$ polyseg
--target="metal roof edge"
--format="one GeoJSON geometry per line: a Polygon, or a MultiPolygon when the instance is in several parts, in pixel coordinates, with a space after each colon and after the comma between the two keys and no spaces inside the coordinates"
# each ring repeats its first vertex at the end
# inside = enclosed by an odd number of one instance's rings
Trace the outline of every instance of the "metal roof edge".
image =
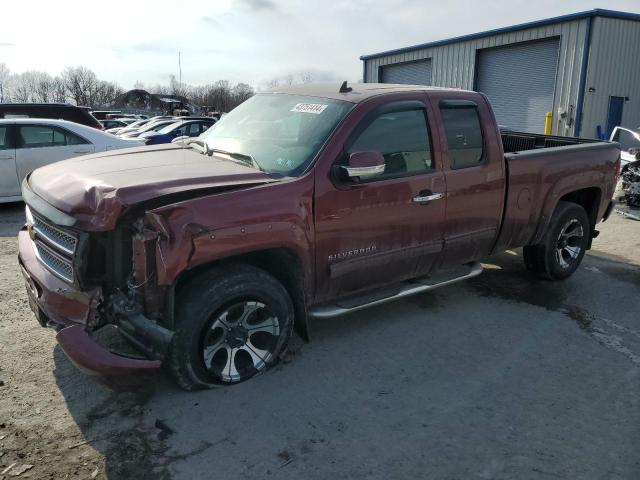
{"type": "Polygon", "coordinates": [[[456,42],[472,40],[502,33],[508,33],[524,29],[531,28],[580,19],[595,17],[602,17],[623,19],[635,21],[640,21],[640,14],[596,8],[596,9],[569,14],[533,21],[523,23],[507,27],[504,27],[450,38],[386,51],[359,56],[360,60],[367,60],[373,58],[407,52],[415,50],[440,46],[456,42]]]}

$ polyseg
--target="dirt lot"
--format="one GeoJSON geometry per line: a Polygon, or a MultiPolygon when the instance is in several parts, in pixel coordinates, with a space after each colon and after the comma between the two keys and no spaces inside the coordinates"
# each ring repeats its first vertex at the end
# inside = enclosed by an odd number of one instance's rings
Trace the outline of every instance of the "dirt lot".
{"type": "Polygon", "coordinates": [[[117,394],[97,385],[76,370],[56,345],[53,331],[40,328],[29,311],[16,260],[17,246],[15,235],[23,220],[22,205],[0,206],[0,473],[0,480],[16,478],[107,478],[111,479],[280,478],[304,479],[350,478],[496,478],[640,479],[640,223],[615,216],[601,227],[602,232],[578,273],[562,284],[539,281],[524,273],[519,252],[509,252],[486,261],[487,271],[475,280],[334,320],[312,322],[312,343],[294,345],[292,360],[245,384],[229,388],[188,394],[161,378],[137,394],[117,394]],[[169,428],[156,428],[158,419],[169,428]]]}

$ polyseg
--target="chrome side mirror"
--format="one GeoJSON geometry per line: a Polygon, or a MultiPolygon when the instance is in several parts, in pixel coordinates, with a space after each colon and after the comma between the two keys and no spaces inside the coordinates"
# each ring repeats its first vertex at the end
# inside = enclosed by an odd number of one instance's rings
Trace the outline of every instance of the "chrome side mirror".
{"type": "Polygon", "coordinates": [[[385,167],[385,162],[384,158],[380,152],[372,151],[364,151],[362,152],[355,152],[350,154],[348,160],[348,165],[344,166],[341,166],[341,169],[348,178],[361,180],[370,178],[384,173],[385,167]]]}

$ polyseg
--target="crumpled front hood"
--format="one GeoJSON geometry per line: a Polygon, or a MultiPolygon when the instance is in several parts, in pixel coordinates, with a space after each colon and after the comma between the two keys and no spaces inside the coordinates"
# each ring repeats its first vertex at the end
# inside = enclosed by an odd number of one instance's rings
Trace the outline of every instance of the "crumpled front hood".
{"type": "Polygon", "coordinates": [[[28,182],[34,193],[56,208],[76,218],[82,225],[93,230],[105,230],[113,228],[119,216],[131,206],[163,196],[194,190],[249,186],[275,181],[264,173],[222,157],[204,155],[193,149],[173,144],[165,144],[154,147],[140,147],[84,156],[52,164],[35,170],[30,176],[28,182]]]}

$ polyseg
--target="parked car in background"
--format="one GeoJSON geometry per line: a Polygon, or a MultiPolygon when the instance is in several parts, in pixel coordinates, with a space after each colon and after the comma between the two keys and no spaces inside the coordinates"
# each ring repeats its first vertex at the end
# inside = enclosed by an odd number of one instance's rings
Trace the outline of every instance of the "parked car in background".
{"type": "Polygon", "coordinates": [[[635,130],[619,126],[616,126],[612,132],[609,140],[620,143],[622,149],[621,156],[621,165],[620,176],[615,193],[614,198],[621,203],[626,203],[629,207],[640,208],[640,129],[635,130]]]}
{"type": "Polygon", "coordinates": [[[17,201],[21,199],[20,186],[25,175],[38,167],[69,158],[85,154],[139,146],[141,142],[134,140],[125,140],[84,125],[62,120],[48,119],[0,119],[0,203],[17,201]]]}
{"type": "Polygon", "coordinates": [[[158,144],[171,143],[174,138],[181,137],[196,137],[215,124],[215,119],[203,119],[201,120],[192,120],[180,121],[166,126],[159,130],[154,130],[143,133],[138,138],[144,140],[146,145],[154,145],[158,144]]]}
{"type": "Polygon", "coordinates": [[[121,111],[117,110],[91,110],[90,112],[96,119],[101,120],[108,118],[108,115],[115,114],[121,114],[121,111]]]}
{"type": "Polygon", "coordinates": [[[123,133],[119,133],[118,136],[125,138],[135,138],[142,134],[146,132],[159,130],[164,127],[178,121],[180,121],[175,118],[171,118],[169,119],[157,120],[150,122],[139,129],[128,132],[123,133]]]}
{"type": "Polygon", "coordinates": [[[619,126],[616,126],[613,130],[610,136],[610,141],[620,143],[621,147],[621,155],[622,167],[625,167],[628,163],[640,160],[640,128],[636,130],[631,129],[619,126]]]}
{"type": "Polygon", "coordinates": [[[133,149],[121,154],[91,155],[91,163],[74,160],[36,170],[23,184],[28,226],[19,233],[19,254],[30,304],[40,325],[56,325],[58,343],[75,364],[99,377],[149,373],[163,364],[183,388],[191,389],[233,384],[247,379],[273,365],[283,353],[295,326],[305,336],[307,317],[328,318],[474,277],[482,272],[480,259],[521,246],[527,270],[550,280],[562,280],[575,273],[597,232],[597,223],[609,216],[620,159],[619,144],[583,139],[500,131],[486,96],[472,91],[406,85],[364,84],[340,87],[306,85],[252,96],[197,139],[180,144],[133,149]],[[149,359],[118,356],[106,349],[92,333],[111,324],[149,359]],[[38,259],[36,252],[57,249],[56,264],[38,259]],[[43,233],[29,236],[39,224],[43,233]]]}
{"type": "Polygon", "coordinates": [[[95,128],[102,130],[104,128],[100,123],[86,108],[63,103],[2,103],[0,106],[0,119],[27,118],[37,118],[60,119],[69,121],[95,128]]]}
{"type": "Polygon", "coordinates": [[[120,129],[116,132],[117,131],[111,131],[108,133],[115,133],[113,134],[123,135],[140,129],[144,126],[152,122],[165,119],[171,119],[175,117],[169,116],[158,116],[145,119],[141,119],[132,123],[125,127],[120,129]]]}
{"type": "Polygon", "coordinates": [[[103,120],[100,120],[100,122],[103,126],[105,130],[107,130],[115,128],[121,128],[125,127],[129,124],[128,123],[118,119],[107,119],[103,120]]]}
{"type": "Polygon", "coordinates": [[[140,116],[136,114],[113,113],[112,113],[108,114],[107,115],[107,119],[131,119],[131,121],[135,121],[140,119],[140,116]]]}

